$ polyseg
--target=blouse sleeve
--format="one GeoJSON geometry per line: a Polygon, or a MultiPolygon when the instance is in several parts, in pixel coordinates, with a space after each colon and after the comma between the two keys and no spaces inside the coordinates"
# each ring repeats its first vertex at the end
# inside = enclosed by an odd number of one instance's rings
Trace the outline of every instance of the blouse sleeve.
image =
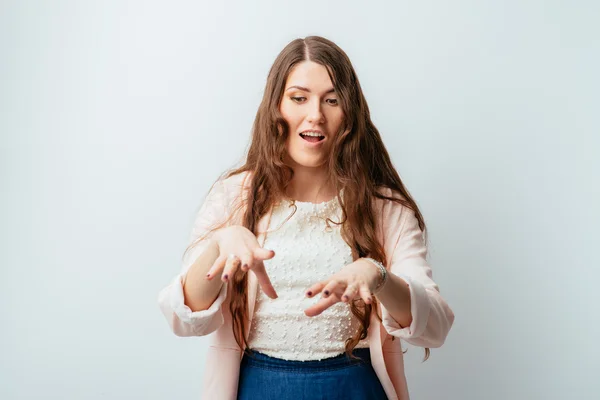
{"type": "Polygon", "coordinates": [[[406,281],[410,289],[412,321],[410,326],[402,327],[389,313],[381,303],[382,323],[388,333],[416,346],[433,348],[440,347],[444,342],[450,330],[454,320],[454,313],[440,293],[438,286],[432,277],[432,270],[426,259],[427,249],[415,213],[407,207],[392,201],[386,201],[383,210],[383,226],[385,238],[384,245],[389,271],[406,281]]]}
{"type": "MultiPolygon", "coordinates": [[[[227,283],[224,282],[216,299],[208,309],[194,312],[184,303],[183,283],[188,270],[196,259],[206,248],[208,242],[205,238],[188,251],[183,260],[181,271],[172,279],[171,283],[160,291],[158,298],[159,307],[175,335],[180,336],[201,336],[209,334],[218,329],[225,322],[221,308],[227,296],[227,283]]],[[[190,244],[205,234],[214,226],[226,220],[228,216],[225,186],[220,179],[210,190],[196,215],[192,231],[189,240],[190,244]]]]}

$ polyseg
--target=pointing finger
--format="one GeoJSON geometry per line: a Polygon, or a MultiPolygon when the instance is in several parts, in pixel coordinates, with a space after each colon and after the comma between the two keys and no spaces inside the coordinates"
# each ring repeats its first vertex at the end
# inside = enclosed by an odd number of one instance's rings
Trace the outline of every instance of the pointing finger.
{"type": "Polygon", "coordinates": [[[262,289],[265,294],[270,298],[275,299],[278,297],[276,292],[269,278],[263,263],[259,262],[251,269],[257,277],[258,282],[262,289]]]}
{"type": "Polygon", "coordinates": [[[255,257],[258,259],[263,260],[267,260],[272,258],[275,256],[275,252],[272,250],[268,250],[263,248],[257,247],[259,248],[255,248],[253,252],[255,257]]]}
{"type": "Polygon", "coordinates": [[[321,298],[318,302],[305,310],[305,315],[311,317],[316,316],[320,314],[325,310],[334,304],[339,302],[339,298],[336,296],[330,296],[326,298],[321,298]]]}

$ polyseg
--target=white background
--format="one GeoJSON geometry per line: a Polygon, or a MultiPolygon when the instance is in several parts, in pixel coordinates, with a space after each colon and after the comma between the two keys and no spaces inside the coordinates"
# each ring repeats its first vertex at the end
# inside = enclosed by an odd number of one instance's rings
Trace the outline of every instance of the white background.
{"type": "Polygon", "coordinates": [[[0,399],[153,399],[198,398],[208,338],[178,338],[171,333],[156,303],[158,291],[177,273],[196,210],[216,176],[242,159],[269,69],[278,52],[294,38],[317,34],[337,42],[352,59],[372,112],[401,177],[421,207],[430,231],[433,275],[457,317],[446,344],[422,364],[423,350],[410,346],[405,361],[410,391],[413,399],[593,399],[598,393],[600,319],[598,309],[600,191],[599,186],[599,6],[593,1],[395,1],[211,2],[189,1],[2,1],[0,29],[1,234],[0,271],[0,399]]]}

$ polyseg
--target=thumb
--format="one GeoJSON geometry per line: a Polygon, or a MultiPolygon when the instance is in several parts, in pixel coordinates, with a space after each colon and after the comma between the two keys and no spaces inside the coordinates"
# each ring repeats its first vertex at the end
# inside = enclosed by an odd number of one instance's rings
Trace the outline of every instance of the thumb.
{"type": "Polygon", "coordinates": [[[264,260],[273,258],[275,256],[275,252],[273,250],[269,250],[262,248],[259,247],[254,250],[254,256],[259,259],[264,260]]]}

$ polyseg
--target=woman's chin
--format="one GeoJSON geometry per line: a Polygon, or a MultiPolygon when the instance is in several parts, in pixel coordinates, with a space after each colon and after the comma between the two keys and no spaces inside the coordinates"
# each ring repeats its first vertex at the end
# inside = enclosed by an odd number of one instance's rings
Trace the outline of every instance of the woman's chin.
{"type": "Polygon", "coordinates": [[[312,154],[307,154],[303,152],[298,152],[295,154],[290,155],[287,151],[284,157],[284,161],[293,168],[297,167],[302,168],[318,168],[326,166],[327,159],[323,157],[312,154]]]}
{"type": "Polygon", "coordinates": [[[299,167],[310,168],[314,168],[323,167],[327,161],[320,157],[303,157],[299,156],[301,157],[296,157],[292,158],[293,160],[293,164],[299,167]]]}

